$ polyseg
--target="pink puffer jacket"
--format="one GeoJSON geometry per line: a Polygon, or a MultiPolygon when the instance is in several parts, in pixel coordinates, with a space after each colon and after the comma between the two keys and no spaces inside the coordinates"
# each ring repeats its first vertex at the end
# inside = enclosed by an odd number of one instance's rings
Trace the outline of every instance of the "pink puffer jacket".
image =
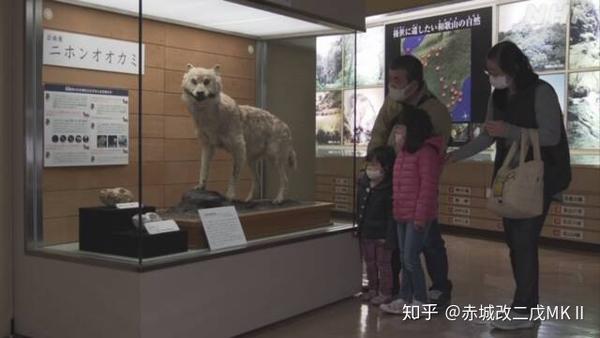
{"type": "Polygon", "coordinates": [[[412,154],[405,151],[398,152],[394,166],[393,181],[393,210],[395,219],[400,222],[404,222],[413,221],[419,224],[424,224],[437,218],[438,208],[438,185],[444,159],[443,146],[443,138],[440,136],[429,138],[422,147],[416,152],[412,154]]]}

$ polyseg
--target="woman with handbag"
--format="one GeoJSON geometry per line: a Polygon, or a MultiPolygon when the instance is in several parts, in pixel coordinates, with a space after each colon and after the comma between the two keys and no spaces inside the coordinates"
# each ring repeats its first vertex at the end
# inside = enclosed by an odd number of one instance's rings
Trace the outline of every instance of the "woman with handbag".
{"type": "Polygon", "coordinates": [[[483,132],[469,143],[447,156],[447,163],[452,163],[473,156],[496,143],[496,154],[494,164],[494,182],[488,206],[494,205],[496,210],[502,216],[506,242],[510,250],[510,257],[516,288],[511,309],[511,321],[503,320],[493,321],[492,325],[498,329],[509,330],[533,328],[539,324],[539,320],[529,321],[530,310],[539,304],[539,288],[538,241],[552,198],[567,188],[571,179],[569,148],[563,123],[563,118],[557,95],[549,84],[541,80],[533,70],[527,57],[513,42],[505,41],[497,44],[488,52],[486,62],[486,72],[494,89],[488,103],[488,109],[483,132]],[[503,205],[511,203],[508,191],[525,191],[525,179],[513,179],[525,169],[524,162],[532,159],[544,162],[538,168],[537,176],[543,181],[538,185],[539,191],[539,206],[515,212],[507,212],[503,205]],[[533,150],[528,146],[531,135],[533,150]]]}

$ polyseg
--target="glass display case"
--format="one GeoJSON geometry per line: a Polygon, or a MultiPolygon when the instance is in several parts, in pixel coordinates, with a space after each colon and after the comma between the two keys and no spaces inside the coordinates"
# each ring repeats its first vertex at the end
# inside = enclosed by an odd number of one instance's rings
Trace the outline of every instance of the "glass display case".
{"type": "MultiPolygon", "coordinates": [[[[95,0],[53,1],[28,0],[32,23],[28,29],[29,73],[27,77],[27,105],[28,175],[31,184],[27,198],[33,212],[28,217],[27,250],[57,255],[143,266],[249,247],[257,243],[331,230],[333,203],[316,199],[314,111],[316,36],[354,32],[350,29],[327,23],[322,18],[298,17],[266,11],[264,6],[241,1],[99,1],[95,0]]],[[[356,95],[355,68],[343,69],[343,78],[333,79],[346,89],[336,99],[351,102],[356,95]]],[[[348,106],[339,112],[346,120],[354,120],[356,108],[348,106]]],[[[354,44],[345,46],[345,52],[354,55],[354,44]]]]}

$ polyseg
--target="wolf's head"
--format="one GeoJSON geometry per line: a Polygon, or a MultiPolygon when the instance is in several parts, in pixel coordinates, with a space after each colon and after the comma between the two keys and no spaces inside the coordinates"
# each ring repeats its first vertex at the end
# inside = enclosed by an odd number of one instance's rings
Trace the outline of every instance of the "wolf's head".
{"type": "Polygon", "coordinates": [[[188,64],[187,67],[187,72],[184,74],[182,82],[182,87],[184,94],[200,102],[217,97],[220,94],[222,86],[220,74],[220,65],[216,65],[210,69],[198,67],[188,64]]]}

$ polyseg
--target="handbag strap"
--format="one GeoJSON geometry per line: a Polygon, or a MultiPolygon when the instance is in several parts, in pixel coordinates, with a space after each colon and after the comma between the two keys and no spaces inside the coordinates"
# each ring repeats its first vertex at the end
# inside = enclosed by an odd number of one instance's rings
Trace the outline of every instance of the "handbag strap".
{"type": "Polygon", "coordinates": [[[516,152],[518,148],[518,144],[517,142],[513,142],[509,151],[506,157],[505,158],[500,170],[504,170],[508,169],[508,168],[512,162],[512,161],[516,154],[516,152]]]}
{"type": "Polygon", "coordinates": [[[521,128],[521,145],[520,154],[519,165],[522,165],[525,161],[530,145],[531,145],[533,149],[534,161],[541,161],[541,150],[539,140],[539,133],[537,129],[531,129],[521,128]]]}

